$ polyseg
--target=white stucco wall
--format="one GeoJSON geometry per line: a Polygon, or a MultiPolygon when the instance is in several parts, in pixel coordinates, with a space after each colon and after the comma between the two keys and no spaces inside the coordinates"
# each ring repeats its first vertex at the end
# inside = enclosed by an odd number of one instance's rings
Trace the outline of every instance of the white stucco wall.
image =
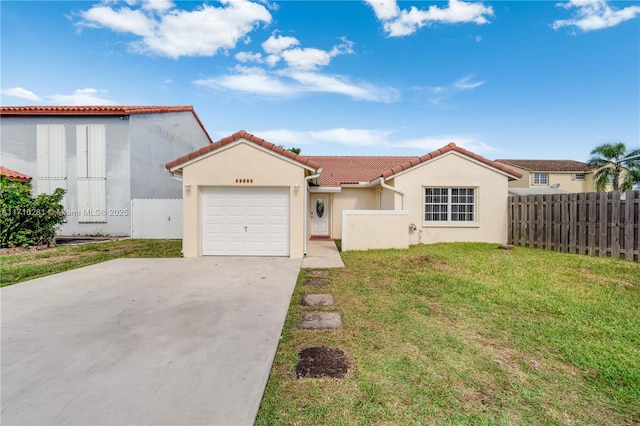
{"type": "MultiPolygon", "coordinates": [[[[395,187],[407,193],[405,209],[409,212],[407,226],[412,223],[416,225],[418,230],[410,235],[410,244],[463,241],[507,243],[507,219],[508,177],[485,165],[455,152],[450,152],[395,177],[395,187]],[[472,223],[428,223],[424,221],[424,187],[476,187],[476,221],[472,223]]],[[[400,209],[400,205],[396,201],[396,209],[400,209]]]]}
{"type": "Polygon", "coordinates": [[[335,239],[342,239],[342,210],[379,210],[379,196],[375,188],[342,188],[341,192],[332,194],[331,201],[331,212],[332,212],[330,225],[331,229],[331,237],[335,239]]]}
{"type": "Polygon", "coordinates": [[[303,257],[303,221],[305,217],[304,210],[304,184],[305,170],[302,166],[286,160],[276,154],[256,146],[250,142],[241,140],[183,167],[183,210],[184,214],[183,243],[183,257],[201,257],[200,196],[201,188],[211,186],[225,186],[230,187],[241,186],[264,187],[274,186],[281,187],[289,187],[290,195],[290,237],[290,257],[299,258],[303,257]],[[250,179],[253,183],[236,184],[236,179],[250,179]],[[186,182],[191,182],[191,188],[188,192],[184,186],[186,182]]]}
{"type": "Polygon", "coordinates": [[[342,215],[342,251],[377,249],[394,248],[408,248],[409,244],[409,232],[407,223],[408,211],[370,210],[343,210],[342,215]]]}

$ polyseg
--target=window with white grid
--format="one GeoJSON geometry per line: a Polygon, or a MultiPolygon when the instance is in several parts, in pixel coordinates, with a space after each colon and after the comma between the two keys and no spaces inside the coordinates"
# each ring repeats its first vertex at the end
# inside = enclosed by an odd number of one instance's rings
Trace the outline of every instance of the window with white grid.
{"type": "Polygon", "coordinates": [[[533,184],[536,185],[548,185],[548,173],[534,173],[533,176],[533,184]]]}
{"type": "Polygon", "coordinates": [[[475,188],[424,188],[425,192],[424,217],[425,222],[475,222],[475,188]]]}

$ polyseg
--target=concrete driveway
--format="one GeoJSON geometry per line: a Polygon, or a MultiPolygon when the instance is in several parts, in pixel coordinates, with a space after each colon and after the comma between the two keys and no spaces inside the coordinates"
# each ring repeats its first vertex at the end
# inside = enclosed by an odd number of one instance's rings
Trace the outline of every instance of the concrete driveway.
{"type": "Polygon", "coordinates": [[[253,424],[268,377],[301,263],[300,259],[216,257],[193,259],[120,259],[2,288],[1,423],[5,425],[31,424],[118,425],[218,425],[253,424]]]}

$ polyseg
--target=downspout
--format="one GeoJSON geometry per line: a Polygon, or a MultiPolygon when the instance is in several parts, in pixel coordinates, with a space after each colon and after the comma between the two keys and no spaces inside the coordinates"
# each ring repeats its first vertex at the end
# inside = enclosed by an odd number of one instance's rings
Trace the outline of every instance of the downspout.
{"type": "Polygon", "coordinates": [[[170,170],[170,177],[175,180],[181,182],[183,181],[182,176],[183,175],[177,175],[175,172],[171,172],[170,170]]]}
{"type": "Polygon", "coordinates": [[[385,182],[385,178],[380,176],[379,181],[379,185],[380,183],[381,187],[389,190],[396,193],[400,194],[402,198],[402,210],[405,210],[405,205],[406,193],[398,189],[388,185],[385,182]]]}
{"type": "Polygon", "coordinates": [[[322,168],[318,169],[316,174],[308,176],[304,178],[304,209],[303,232],[303,254],[306,258],[307,252],[307,227],[308,217],[307,213],[308,209],[308,199],[309,195],[308,186],[308,182],[312,179],[320,178],[322,172],[322,168]]]}

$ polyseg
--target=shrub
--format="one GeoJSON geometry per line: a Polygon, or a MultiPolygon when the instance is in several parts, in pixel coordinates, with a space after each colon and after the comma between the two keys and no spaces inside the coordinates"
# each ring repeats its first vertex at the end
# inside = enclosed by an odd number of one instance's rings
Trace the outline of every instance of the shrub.
{"type": "Polygon", "coordinates": [[[61,202],[66,191],[58,187],[53,194],[41,194],[36,197],[32,196],[30,185],[9,180],[4,176],[0,176],[0,248],[21,246],[25,247],[50,243],[53,239],[58,228],[65,220],[66,216],[61,202]]]}

